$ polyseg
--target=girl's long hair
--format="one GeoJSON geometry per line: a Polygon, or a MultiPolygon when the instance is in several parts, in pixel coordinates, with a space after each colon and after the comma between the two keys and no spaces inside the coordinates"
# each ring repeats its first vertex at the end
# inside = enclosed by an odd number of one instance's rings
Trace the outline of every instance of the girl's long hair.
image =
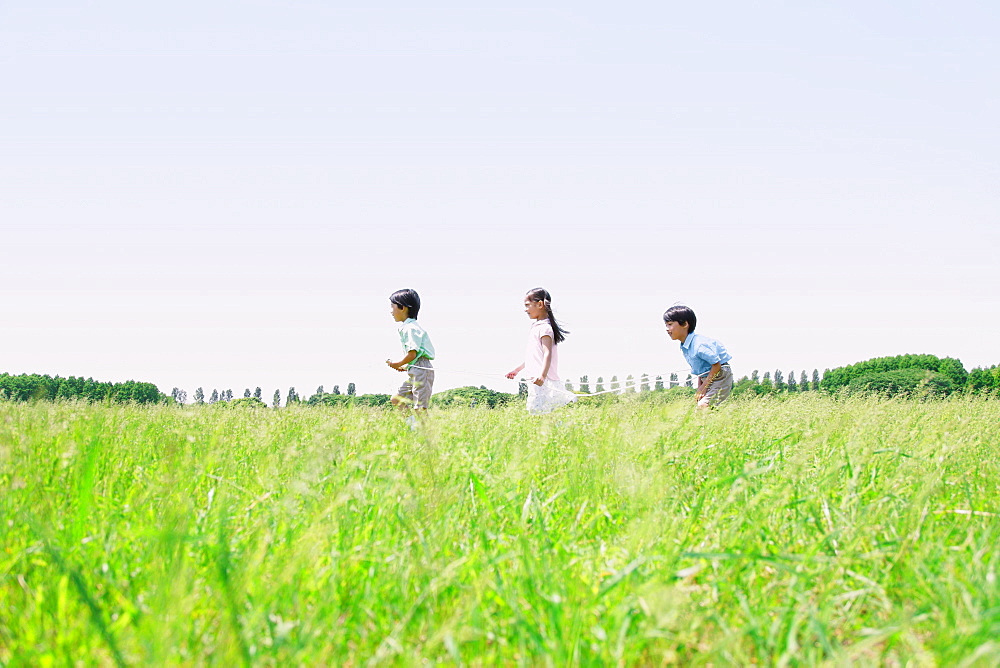
{"type": "Polygon", "coordinates": [[[558,344],[565,340],[565,335],[570,332],[561,328],[556,321],[552,310],[551,301],[551,296],[548,291],[540,287],[531,290],[527,292],[526,297],[532,301],[543,301],[547,317],[553,330],[553,343],[558,344]]]}

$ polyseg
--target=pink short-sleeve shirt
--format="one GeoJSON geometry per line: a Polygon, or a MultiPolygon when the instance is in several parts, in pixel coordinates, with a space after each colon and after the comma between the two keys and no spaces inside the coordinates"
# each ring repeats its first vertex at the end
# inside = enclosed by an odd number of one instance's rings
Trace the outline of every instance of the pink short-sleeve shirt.
{"type": "Polygon", "coordinates": [[[559,346],[555,344],[553,332],[550,322],[547,318],[533,321],[529,333],[524,360],[525,365],[524,372],[524,378],[536,378],[541,375],[544,359],[544,349],[541,338],[547,335],[552,341],[551,362],[546,376],[548,380],[560,381],[558,370],[558,350],[559,346]]]}

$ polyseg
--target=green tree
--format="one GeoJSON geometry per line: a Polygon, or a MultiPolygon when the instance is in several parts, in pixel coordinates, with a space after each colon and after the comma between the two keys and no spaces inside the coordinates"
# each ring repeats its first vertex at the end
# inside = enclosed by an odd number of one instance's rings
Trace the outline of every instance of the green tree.
{"type": "Polygon", "coordinates": [[[619,389],[620,385],[617,378],[617,375],[613,375],[610,382],[610,390],[614,391],[619,389]]]}
{"type": "Polygon", "coordinates": [[[801,372],[799,382],[799,391],[801,392],[809,390],[809,385],[806,372],[804,369],[801,372]]]}
{"type": "Polygon", "coordinates": [[[588,375],[583,375],[580,379],[580,391],[585,394],[589,394],[590,392],[589,380],[588,375]]]}
{"type": "Polygon", "coordinates": [[[219,400],[219,394],[217,389],[213,389],[211,396],[209,400],[209,403],[213,404],[218,402],[219,400]]]}
{"type": "Polygon", "coordinates": [[[759,373],[757,369],[754,369],[750,377],[750,381],[754,384],[758,384],[760,381],[759,377],[759,373]]]}
{"type": "Polygon", "coordinates": [[[324,392],[324,387],[323,385],[319,385],[315,393],[317,395],[323,396],[324,392]]]}
{"type": "Polygon", "coordinates": [[[969,372],[966,386],[968,390],[974,393],[984,394],[989,393],[1000,387],[997,383],[998,377],[994,372],[996,368],[995,366],[988,369],[980,368],[976,368],[969,372]]]}
{"type": "Polygon", "coordinates": [[[251,390],[248,388],[246,388],[243,396],[245,397],[243,398],[251,398],[251,390]]]}
{"type": "Polygon", "coordinates": [[[349,382],[347,388],[347,395],[352,397],[356,395],[356,388],[355,383],[351,382],[349,382]]]}
{"type": "Polygon", "coordinates": [[[787,385],[788,392],[797,392],[798,390],[797,382],[795,376],[795,372],[793,371],[789,373],[787,385]]]}
{"type": "Polygon", "coordinates": [[[640,388],[640,392],[646,392],[650,391],[650,374],[644,374],[640,377],[641,379],[640,388]]]}
{"type": "Polygon", "coordinates": [[[679,380],[677,372],[672,372],[669,377],[669,388],[673,388],[679,386],[679,380]]]}
{"type": "Polygon", "coordinates": [[[955,388],[965,387],[968,379],[968,373],[960,361],[954,358],[942,358],[936,371],[941,374],[949,378],[955,388]]]}
{"type": "Polygon", "coordinates": [[[633,375],[629,374],[626,379],[625,385],[625,389],[626,393],[635,393],[637,390],[635,380],[633,375]]]}
{"type": "Polygon", "coordinates": [[[194,400],[196,404],[204,404],[205,395],[202,387],[198,387],[194,394],[194,400]]]}
{"type": "Polygon", "coordinates": [[[595,392],[603,392],[604,390],[604,384],[603,377],[599,376],[597,380],[597,382],[595,392]]]}
{"type": "Polygon", "coordinates": [[[280,406],[281,400],[280,390],[276,389],[273,396],[272,403],[272,408],[277,408],[280,406]]]}
{"type": "Polygon", "coordinates": [[[262,391],[260,387],[256,387],[254,393],[253,392],[253,397],[259,400],[261,400],[262,396],[262,391]]]}
{"type": "Polygon", "coordinates": [[[664,389],[663,379],[661,375],[657,375],[654,386],[654,390],[660,390],[664,389]]]}

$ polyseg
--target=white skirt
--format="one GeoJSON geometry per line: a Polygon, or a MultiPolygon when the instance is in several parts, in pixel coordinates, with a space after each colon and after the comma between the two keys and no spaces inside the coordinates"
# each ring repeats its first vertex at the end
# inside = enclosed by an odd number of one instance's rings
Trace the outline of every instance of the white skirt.
{"type": "Polygon", "coordinates": [[[576,401],[577,395],[565,389],[561,382],[549,379],[539,386],[529,382],[527,386],[528,394],[526,403],[528,412],[532,414],[541,414],[551,412],[555,409],[576,401]]]}

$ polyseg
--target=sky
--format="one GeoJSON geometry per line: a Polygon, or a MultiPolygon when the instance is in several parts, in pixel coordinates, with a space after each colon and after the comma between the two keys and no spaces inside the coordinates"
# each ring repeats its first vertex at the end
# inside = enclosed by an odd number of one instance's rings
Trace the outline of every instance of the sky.
{"type": "Polygon", "coordinates": [[[662,312],[679,301],[697,311],[699,331],[726,344],[737,378],[753,371],[813,372],[884,355],[927,353],[960,358],[967,368],[1000,364],[1000,39],[1000,6],[990,2],[558,2],[454,3],[181,0],[153,5],[115,0],[74,2],[3,0],[0,14],[0,371],[147,381],[164,391],[262,388],[266,399],[293,386],[303,396],[355,382],[359,393],[392,393],[403,378],[383,361],[403,357],[387,296],[403,286],[421,293],[421,321],[438,350],[436,390],[471,384],[517,391],[502,375],[520,363],[529,324],[521,303],[526,290],[543,285],[569,335],[560,348],[560,374],[570,378],[684,371],[684,359],[663,331],[662,312]]]}

